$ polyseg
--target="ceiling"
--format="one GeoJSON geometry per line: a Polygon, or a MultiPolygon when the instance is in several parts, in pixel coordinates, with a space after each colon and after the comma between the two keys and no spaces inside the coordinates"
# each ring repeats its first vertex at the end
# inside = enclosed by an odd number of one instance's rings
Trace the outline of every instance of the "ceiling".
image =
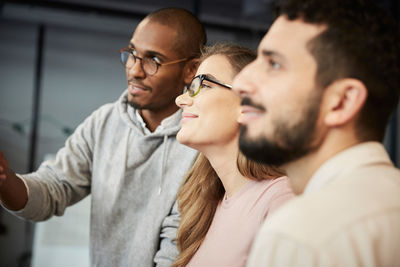
{"type": "MultiPolygon", "coordinates": [[[[49,0],[45,1],[35,0],[2,0],[0,4],[9,3],[54,8],[71,11],[98,13],[112,16],[133,18],[139,20],[149,13],[157,9],[165,7],[181,7],[189,10],[196,14],[206,27],[222,28],[228,28],[235,31],[250,31],[258,33],[265,33],[273,21],[273,13],[271,7],[274,0],[49,0]]],[[[387,8],[399,19],[400,8],[399,0],[376,0],[380,5],[387,8]]]]}
{"type": "Polygon", "coordinates": [[[17,4],[55,8],[74,11],[93,12],[114,16],[125,17],[137,17],[140,19],[149,13],[157,9],[165,7],[181,7],[189,10],[196,14],[199,18],[206,26],[234,28],[238,30],[266,31],[271,23],[273,18],[270,6],[273,0],[50,0],[46,1],[28,0],[11,0],[2,2],[17,4]]]}

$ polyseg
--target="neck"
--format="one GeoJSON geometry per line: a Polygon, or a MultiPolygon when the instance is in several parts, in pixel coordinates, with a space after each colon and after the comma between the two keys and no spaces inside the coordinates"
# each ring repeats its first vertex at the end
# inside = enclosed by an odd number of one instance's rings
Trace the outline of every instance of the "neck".
{"type": "Polygon", "coordinates": [[[235,193],[245,184],[250,180],[239,173],[237,165],[238,150],[238,146],[237,142],[216,146],[212,145],[212,148],[208,148],[206,151],[202,151],[207,158],[210,162],[213,168],[216,172],[222,183],[226,192],[227,197],[231,197],[235,193]]]}
{"type": "Polygon", "coordinates": [[[163,120],[168,117],[175,113],[178,109],[178,108],[175,104],[169,108],[165,108],[161,110],[153,110],[145,109],[139,110],[139,112],[145,122],[148,129],[152,132],[154,132],[156,128],[160,125],[163,120]]]}
{"type": "Polygon", "coordinates": [[[286,171],[290,181],[293,191],[297,194],[302,194],[309,181],[313,175],[325,162],[338,153],[361,142],[353,135],[351,136],[339,130],[332,130],[326,137],[323,141],[321,145],[314,151],[301,158],[294,161],[286,164],[281,167],[286,171]]]}

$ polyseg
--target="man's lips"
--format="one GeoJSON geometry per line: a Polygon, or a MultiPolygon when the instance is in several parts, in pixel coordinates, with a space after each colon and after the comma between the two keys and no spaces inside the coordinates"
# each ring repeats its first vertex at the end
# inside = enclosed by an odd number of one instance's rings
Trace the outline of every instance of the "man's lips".
{"type": "Polygon", "coordinates": [[[241,107],[241,114],[238,119],[238,122],[242,124],[245,124],[252,120],[260,118],[265,112],[265,110],[262,110],[258,108],[251,106],[245,105],[241,107]]]}
{"type": "Polygon", "coordinates": [[[190,120],[198,118],[198,115],[192,113],[184,112],[182,114],[181,124],[190,120]]]}
{"type": "Polygon", "coordinates": [[[147,91],[151,91],[150,88],[147,87],[142,85],[137,84],[129,83],[128,87],[129,91],[130,94],[135,95],[141,94],[147,91]]]}

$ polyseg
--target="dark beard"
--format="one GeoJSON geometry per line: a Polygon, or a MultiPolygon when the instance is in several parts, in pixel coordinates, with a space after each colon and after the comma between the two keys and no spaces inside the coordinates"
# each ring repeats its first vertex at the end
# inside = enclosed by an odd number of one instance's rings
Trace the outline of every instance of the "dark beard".
{"type": "Polygon", "coordinates": [[[318,119],[320,104],[322,97],[322,92],[316,92],[309,100],[310,105],[302,112],[303,116],[301,120],[293,126],[288,126],[286,122],[282,121],[276,123],[276,128],[274,132],[273,140],[268,140],[266,137],[262,136],[254,140],[252,140],[246,136],[247,128],[244,124],[240,129],[239,146],[242,153],[251,159],[258,162],[278,166],[291,162],[304,156],[316,149],[317,147],[315,143],[316,125],[318,119]]]}
{"type": "Polygon", "coordinates": [[[144,109],[144,107],[135,102],[129,101],[128,99],[127,104],[129,105],[135,109],[142,110],[140,109],[144,109]]]}

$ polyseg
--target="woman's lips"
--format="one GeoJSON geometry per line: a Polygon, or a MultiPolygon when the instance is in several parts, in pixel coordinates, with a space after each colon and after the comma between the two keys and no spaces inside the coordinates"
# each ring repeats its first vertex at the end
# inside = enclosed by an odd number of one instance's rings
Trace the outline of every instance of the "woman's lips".
{"type": "Polygon", "coordinates": [[[183,114],[182,112],[182,116],[181,123],[183,123],[189,121],[193,119],[198,118],[198,115],[191,113],[184,112],[183,114]]]}

